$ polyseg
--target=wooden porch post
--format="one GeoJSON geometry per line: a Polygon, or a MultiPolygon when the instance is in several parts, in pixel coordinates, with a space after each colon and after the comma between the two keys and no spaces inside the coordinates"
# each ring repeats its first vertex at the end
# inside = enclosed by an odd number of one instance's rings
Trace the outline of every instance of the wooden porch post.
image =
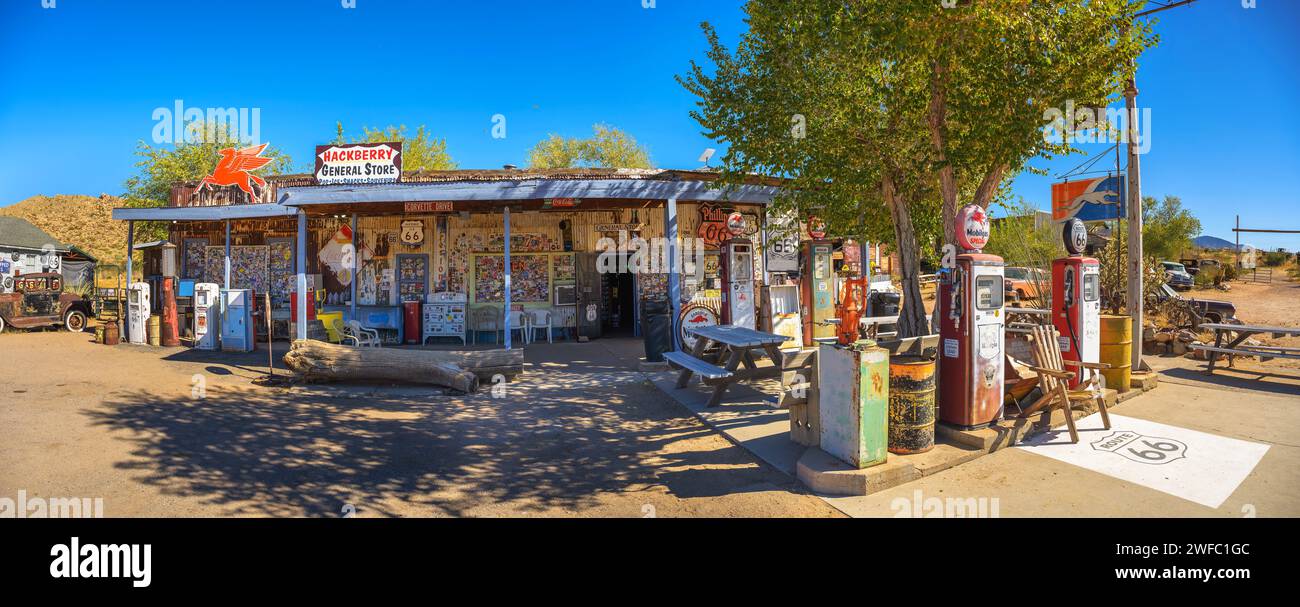
{"type": "Polygon", "coordinates": [[[680,285],[678,237],[677,202],[676,198],[669,198],[666,203],[665,214],[665,228],[664,232],[668,248],[668,262],[669,270],[668,283],[670,310],[671,315],[670,321],[674,350],[681,350],[677,326],[678,319],[680,314],[680,285]]]}
{"type": "Polygon", "coordinates": [[[351,225],[352,241],[351,239],[352,253],[351,282],[350,287],[351,294],[350,305],[350,319],[357,320],[358,277],[358,260],[359,252],[357,246],[358,239],[357,224],[357,216],[354,212],[351,216],[351,225]]]}
{"type": "Polygon", "coordinates": [[[306,252],[307,218],[304,210],[299,209],[297,217],[297,249],[296,260],[297,282],[297,300],[296,304],[297,310],[296,339],[306,340],[308,332],[307,313],[307,299],[308,295],[306,269],[306,252]]]}
{"type": "Polygon", "coordinates": [[[224,263],[224,289],[231,289],[230,275],[231,273],[231,224],[230,220],[225,220],[224,263]]]}
{"type": "Polygon", "coordinates": [[[511,296],[512,283],[511,264],[511,241],[510,210],[509,206],[505,206],[503,215],[504,231],[504,309],[503,313],[505,333],[504,340],[504,346],[506,350],[510,350],[512,345],[511,336],[511,326],[510,322],[512,301],[511,296]]]}
{"type": "MultiPolygon", "coordinates": [[[[129,292],[133,279],[133,264],[132,259],[134,236],[134,221],[128,220],[127,250],[126,263],[126,275],[125,286],[128,290],[128,293],[120,293],[119,295],[129,302],[129,292]]],[[[127,311],[119,308],[118,312],[121,322],[123,336],[129,336],[129,315],[127,311]]]]}

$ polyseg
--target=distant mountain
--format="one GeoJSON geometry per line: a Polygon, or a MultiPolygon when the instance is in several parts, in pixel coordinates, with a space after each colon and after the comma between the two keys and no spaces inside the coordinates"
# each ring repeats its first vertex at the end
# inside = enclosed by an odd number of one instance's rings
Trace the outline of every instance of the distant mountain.
{"type": "Polygon", "coordinates": [[[1226,249],[1233,250],[1236,246],[1233,242],[1212,236],[1200,236],[1193,239],[1193,245],[1200,248],[1213,250],[1222,249],[1226,249]]]}
{"type": "Polygon", "coordinates": [[[127,222],[111,220],[111,212],[114,207],[125,206],[120,199],[112,196],[60,195],[48,196],[38,195],[8,206],[0,207],[0,215],[21,217],[63,243],[77,246],[95,256],[103,263],[120,264],[125,260],[127,222]]]}

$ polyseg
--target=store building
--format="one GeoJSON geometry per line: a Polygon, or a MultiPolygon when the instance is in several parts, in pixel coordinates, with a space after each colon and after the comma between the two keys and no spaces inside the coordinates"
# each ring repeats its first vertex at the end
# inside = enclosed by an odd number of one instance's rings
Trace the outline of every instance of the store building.
{"type": "MultiPolygon", "coordinates": [[[[167,207],[114,209],[114,220],[170,222],[169,241],[178,247],[177,271],[182,279],[254,291],[259,302],[269,292],[272,319],[310,318],[308,298],[292,298],[293,292],[315,292],[322,313],[337,313],[380,331],[387,342],[403,341],[402,303],[465,303],[464,318],[426,318],[418,344],[432,337],[482,336],[475,315],[507,319],[503,311],[550,310],[556,336],[562,331],[591,338],[612,334],[634,335],[646,303],[670,307],[674,319],[694,304],[716,306],[721,295],[717,259],[718,244],[729,234],[727,220],[738,212],[744,225],[740,232],[755,244],[753,271],[756,285],[787,279],[764,273],[766,207],[779,192],[780,180],[756,177],[741,185],[717,187],[717,173],[706,171],[603,169],[526,170],[455,170],[401,175],[401,182],[322,184],[318,174],[268,177],[265,186],[251,189],[177,184],[167,207]],[[601,266],[601,254],[616,246],[630,256],[641,241],[652,246],[650,270],[637,271],[636,263],[601,266]],[[667,271],[684,260],[684,275],[667,271]],[[704,246],[698,257],[690,247],[698,241],[704,246]],[[655,243],[686,243],[657,250],[655,243]]],[[[296,323],[293,337],[306,338],[307,323],[296,323]]]]}

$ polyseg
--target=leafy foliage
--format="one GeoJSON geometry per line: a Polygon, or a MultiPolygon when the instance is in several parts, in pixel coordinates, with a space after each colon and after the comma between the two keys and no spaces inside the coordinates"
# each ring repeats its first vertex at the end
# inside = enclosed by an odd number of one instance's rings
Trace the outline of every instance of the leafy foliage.
{"type": "Polygon", "coordinates": [[[650,169],[655,167],[647,149],[637,143],[634,137],[617,128],[597,123],[593,128],[593,136],[589,138],[567,138],[554,134],[534,145],[528,153],[529,167],[543,169],[581,167],[632,168],[650,169]]]}
{"type": "Polygon", "coordinates": [[[1146,25],[1132,21],[1141,0],[1047,0],[1032,2],[960,2],[952,9],[932,0],[802,0],[751,0],[746,6],[749,28],[733,51],[723,46],[711,25],[703,24],[713,74],[692,61],[690,73],[677,79],[700,99],[692,116],[704,127],[704,134],[729,146],[723,157],[724,182],[736,182],[752,172],[788,177],[792,182],[775,207],[825,219],[832,234],[892,244],[900,253],[904,288],[900,333],[905,336],[927,331],[918,283],[920,248],[935,245],[935,233],[952,242],[951,225],[960,199],[986,206],[999,195],[1004,180],[1022,169],[1030,158],[1070,152],[1068,145],[1048,143],[1043,133],[1045,112],[1070,100],[1080,105],[1100,105],[1117,98],[1138,54],[1152,42],[1146,25]]]}
{"type": "MultiPolygon", "coordinates": [[[[413,135],[409,135],[405,125],[397,126],[390,125],[382,129],[373,129],[363,126],[363,135],[352,139],[351,143],[402,142],[402,170],[404,174],[424,171],[451,170],[458,167],[448,152],[445,139],[433,139],[424,126],[420,126],[413,135]]],[[[345,137],[342,122],[336,124],[336,133],[335,144],[349,143],[345,137]]]]}
{"type": "Polygon", "coordinates": [[[1184,208],[1179,197],[1168,195],[1159,203],[1154,197],[1143,197],[1143,254],[1163,260],[1176,260],[1191,246],[1192,238],[1200,234],[1202,229],[1200,221],[1184,208]]]}

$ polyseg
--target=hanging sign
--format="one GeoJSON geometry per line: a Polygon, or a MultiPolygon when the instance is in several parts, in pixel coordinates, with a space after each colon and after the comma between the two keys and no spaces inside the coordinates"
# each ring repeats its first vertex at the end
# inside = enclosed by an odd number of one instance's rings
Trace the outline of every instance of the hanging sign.
{"type": "Polygon", "coordinates": [[[1059,222],[1074,217],[1086,222],[1109,220],[1122,218],[1126,215],[1125,193],[1125,185],[1119,176],[1111,176],[1091,178],[1052,184],[1051,189],[1053,221],[1059,222]]]}
{"type": "Polygon", "coordinates": [[[581,199],[575,198],[549,198],[544,200],[544,208],[571,208],[576,207],[581,203],[581,199]]]}
{"type": "Polygon", "coordinates": [[[1068,253],[1072,255],[1078,255],[1083,253],[1086,249],[1088,241],[1088,233],[1084,222],[1076,218],[1071,218],[1065,222],[1063,229],[1063,239],[1065,247],[1068,253]]]}
{"type": "Polygon", "coordinates": [[[404,212],[409,213],[451,212],[452,212],[455,204],[451,201],[434,201],[432,202],[406,202],[404,205],[404,212]]]}
{"type": "Polygon", "coordinates": [[[394,183],[401,180],[402,152],[402,142],[384,142],[378,143],[321,145],[316,147],[314,176],[319,184],[394,183]]]}
{"type": "Polygon", "coordinates": [[[604,223],[592,225],[593,230],[597,232],[618,232],[622,231],[631,232],[636,232],[644,229],[646,225],[639,223],[604,223]]]}
{"type": "Polygon", "coordinates": [[[770,220],[766,231],[767,235],[764,251],[764,267],[769,272],[799,272],[799,235],[796,229],[792,228],[789,216],[780,218],[769,216],[770,220]]]}
{"type": "Polygon", "coordinates": [[[956,236],[957,244],[967,251],[979,251],[987,244],[989,236],[989,218],[983,208],[978,205],[972,204],[966,206],[959,210],[956,216],[956,236]]]}
{"type": "Polygon", "coordinates": [[[732,236],[739,236],[746,231],[746,223],[745,218],[740,212],[733,212],[727,216],[725,227],[732,236]]]}

